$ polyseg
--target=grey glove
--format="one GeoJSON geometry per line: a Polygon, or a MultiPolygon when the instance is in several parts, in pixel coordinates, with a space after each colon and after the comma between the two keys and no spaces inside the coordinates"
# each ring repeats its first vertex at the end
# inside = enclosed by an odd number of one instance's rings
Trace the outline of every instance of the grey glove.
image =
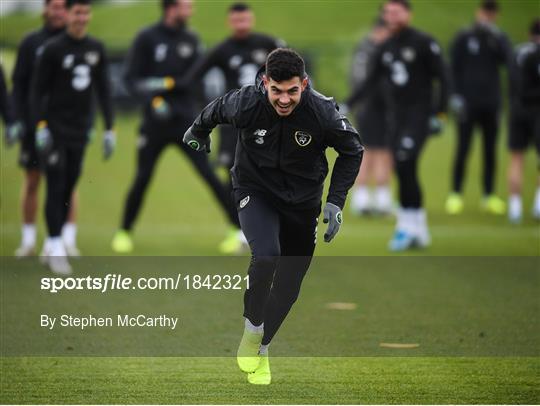
{"type": "Polygon", "coordinates": [[[36,148],[40,154],[47,155],[51,151],[53,144],[52,136],[50,130],[45,126],[43,127],[38,127],[36,133],[36,137],[35,142],[36,148]]]}
{"type": "Polygon", "coordinates": [[[5,142],[8,148],[9,147],[10,147],[14,144],[20,139],[21,139],[24,131],[24,127],[22,123],[19,121],[17,121],[7,126],[5,136],[5,142]]]}
{"type": "Polygon", "coordinates": [[[194,150],[200,152],[205,151],[210,154],[211,150],[210,146],[211,144],[211,138],[209,134],[207,138],[198,137],[192,133],[191,126],[185,133],[183,138],[183,142],[189,146],[194,150]]]}
{"type": "Polygon", "coordinates": [[[329,223],[328,227],[324,235],[324,241],[329,242],[333,239],[339,230],[340,226],[342,223],[342,213],[341,209],[337,206],[331,203],[326,203],[323,212],[323,223],[329,223]]]}
{"type": "Polygon", "coordinates": [[[455,94],[450,97],[449,104],[450,109],[459,121],[463,121],[465,117],[466,111],[466,104],[465,100],[462,96],[458,94],[455,94]]]}
{"type": "Polygon", "coordinates": [[[112,155],[115,149],[116,145],[116,135],[114,131],[112,130],[108,130],[104,132],[103,143],[103,156],[104,160],[108,160],[112,155]]]}

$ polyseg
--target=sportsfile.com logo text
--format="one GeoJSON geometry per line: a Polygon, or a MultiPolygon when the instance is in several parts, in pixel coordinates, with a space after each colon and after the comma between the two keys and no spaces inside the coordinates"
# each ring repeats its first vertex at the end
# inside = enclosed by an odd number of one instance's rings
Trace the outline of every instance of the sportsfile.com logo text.
{"type": "Polygon", "coordinates": [[[249,288],[249,276],[236,275],[221,275],[177,274],[176,277],[143,277],[137,278],[125,277],[120,274],[108,274],[103,277],[94,277],[90,276],[61,278],[57,277],[45,277],[41,278],[41,282],[40,289],[52,293],[57,293],[63,291],[73,291],[80,290],[95,291],[102,293],[115,291],[136,290],[199,290],[203,289],[208,290],[240,290],[249,288]]]}

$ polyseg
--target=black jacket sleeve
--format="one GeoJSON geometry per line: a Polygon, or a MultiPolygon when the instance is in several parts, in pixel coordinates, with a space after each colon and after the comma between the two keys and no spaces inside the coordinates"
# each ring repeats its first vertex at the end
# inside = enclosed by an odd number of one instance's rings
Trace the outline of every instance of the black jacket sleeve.
{"type": "Polygon", "coordinates": [[[33,66],[33,61],[32,48],[29,39],[27,38],[20,44],[15,66],[12,76],[13,89],[12,94],[15,112],[17,119],[23,119],[28,117],[29,103],[28,97],[30,89],[33,66]]]}
{"type": "Polygon", "coordinates": [[[125,66],[124,78],[127,89],[133,94],[143,97],[148,95],[142,90],[141,81],[149,76],[150,63],[152,60],[151,47],[148,36],[145,31],[138,34],[128,54],[125,66]]]}
{"type": "Polygon", "coordinates": [[[47,120],[46,111],[47,103],[54,77],[54,65],[55,61],[54,50],[49,46],[45,46],[42,54],[38,59],[34,70],[31,88],[30,105],[31,103],[31,121],[35,124],[43,120],[47,120]]]}
{"type": "Polygon", "coordinates": [[[337,150],[338,156],[333,167],[327,201],[343,209],[348,191],[353,185],[358,174],[362,159],[364,150],[358,133],[345,116],[340,115],[335,106],[330,114],[330,120],[326,123],[325,134],[327,145],[337,150]]]}
{"type": "Polygon", "coordinates": [[[96,68],[96,90],[98,99],[103,115],[106,130],[111,130],[113,126],[113,120],[114,120],[112,103],[111,86],[109,82],[108,69],[108,59],[104,48],[102,47],[100,51],[100,57],[98,66],[96,68]]]}
{"type": "Polygon", "coordinates": [[[540,53],[536,52],[528,55],[524,60],[521,69],[521,89],[522,101],[529,106],[540,107],[540,53]]]}
{"type": "Polygon", "coordinates": [[[462,73],[461,67],[463,66],[462,62],[464,50],[463,43],[464,33],[459,33],[455,38],[450,46],[450,74],[452,86],[452,93],[457,94],[462,94],[463,91],[462,86],[462,73]]]}
{"type": "Polygon", "coordinates": [[[253,86],[247,86],[240,89],[230,91],[223,96],[219,97],[205,107],[195,120],[192,126],[192,130],[193,134],[199,137],[208,137],[212,130],[219,124],[230,124],[237,128],[244,128],[246,119],[250,115],[249,110],[255,106],[256,96],[254,92],[253,86]]]}
{"type": "Polygon", "coordinates": [[[193,83],[199,82],[210,69],[216,66],[219,66],[219,55],[221,49],[219,45],[208,53],[201,56],[199,56],[198,60],[194,63],[192,68],[181,78],[175,78],[175,88],[180,90],[185,89],[193,85],[193,83]]]}
{"type": "Polygon", "coordinates": [[[447,111],[449,92],[449,73],[443,58],[441,49],[438,43],[434,39],[430,39],[426,44],[427,48],[425,51],[427,55],[426,57],[429,65],[429,70],[433,79],[437,80],[438,84],[438,91],[434,106],[435,113],[443,113],[447,111]]]}
{"type": "Polygon", "coordinates": [[[10,124],[13,120],[13,116],[12,105],[11,105],[7,90],[7,87],[3,70],[0,65],[0,114],[1,114],[5,124],[10,124]]]}

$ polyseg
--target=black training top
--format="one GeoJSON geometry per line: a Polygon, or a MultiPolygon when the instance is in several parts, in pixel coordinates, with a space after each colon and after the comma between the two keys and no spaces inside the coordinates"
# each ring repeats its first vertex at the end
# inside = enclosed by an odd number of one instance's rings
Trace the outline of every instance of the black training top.
{"type": "Polygon", "coordinates": [[[383,43],[378,51],[373,67],[364,83],[355,89],[347,101],[351,106],[366,96],[373,86],[377,85],[380,76],[385,75],[389,81],[392,99],[396,102],[396,109],[417,104],[431,106],[434,113],[445,112],[447,108],[448,88],[448,76],[438,43],[428,35],[410,27],[404,29],[391,37],[383,43]],[[433,79],[439,80],[439,90],[437,100],[433,100],[433,79]]]}
{"type": "Polygon", "coordinates": [[[521,83],[521,99],[525,105],[536,109],[540,108],[540,44],[536,42],[534,50],[527,54],[520,69],[521,83]]]}
{"type": "Polygon", "coordinates": [[[511,44],[506,35],[495,26],[475,23],[470,28],[463,30],[457,34],[451,46],[451,70],[453,85],[453,92],[464,97],[468,106],[475,107],[497,108],[501,102],[501,93],[499,69],[501,65],[510,67],[512,58],[512,49],[511,44]]]}
{"type": "Polygon", "coordinates": [[[363,148],[358,133],[345,117],[338,112],[335,101],[331,98],[325,97],[308,86],[302,94],[301,101],[289,116],[283,117],[278,115],[268,100],[259,72],[256,84],[245,86],[218,98],[205,107],[192,126],[193,133],[200,137],[207,137],[213,128],[220,124],[230,124],[239,130],[239,138],[232,175],[234,188],[256,190],[269,194],[289,206],[309,208],[319,205],[321,201],[324,181],[328,172],[328,165],[325,153],[326,147],[333,147],[339,154],[333,169],[327,201],[343,208],[347,193],[354,182],[361,163],[363,148]]]}
{"type": "Polygon", "coordinates": [[[150,78],[157,78],[172,77],[176,84],[180,83],[199,58],[201,53],[201,45],[197,35],[188,29],[184,25],[174,28],[169,27],[160,22],[142,30],[136,37],[128,57],[125,76],[127,84],[131,91],[145,98],[143,129],[148,125],[163,124],[152,115],[151,101],[154,96],[162,96],[171,110],[170,119],[177,117],[187,117],[191,120],[194,115],[194,95],[192,91],[194,83],[190,83],[188,89],[181,89],[176,86],[169,90],[143,92],[139,84],[150,78]]]}
{"type": "Polygon", "coordinates": [[[82,39],[76,39],[64,32],[46,43],[42,54],[37,63],[32,89],[33,114],[36,121],[46,120],[54,138],[73,143],[86,142],[88,138],[88,133],[93,124],[94,112],[94,96],[96,92],[103,113],[106,129],[111,129],[113,125],[112,103],[107,73],[107,60],[103,44],[93,37],[87,36],[82,39]]]}
{"type": "Polygon", "coordinates": [[[45,43],[53,37],[64,31],[63,29],[57,30],[53,30],[44,25],[41,29],[29,33],[22,41],[19,47],[16,63],[12,76],[13,89],[12,94],[17,118],[23,122],[31,135],[33,125],[30,115],[30,88],[37,59],[43,51],[45,43]]]}

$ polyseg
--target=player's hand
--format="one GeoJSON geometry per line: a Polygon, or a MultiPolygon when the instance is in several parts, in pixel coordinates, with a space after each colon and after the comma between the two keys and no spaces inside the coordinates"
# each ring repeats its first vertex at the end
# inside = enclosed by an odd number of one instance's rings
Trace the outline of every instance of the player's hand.
{"type": "Polygon", "coordinates": [[[168,91],[174,88],[176,83],[174,79],[169,76],[164,77],[151,77],[140,81],[138,85],[139,91],[150,93],[157,92],[161,92],[168,91]]]}
{"type": "Polygon", "coordinates": [[[20,139],[21,139],[24,131],[24,127],[22,123],[23,122],[17,121],[16,122],[9,124],[6,129],[5,134],[5,142],[7,147],[11,147],[14,144],[20,139]]]}
{"type": "Polygon", "coordinates": [[[326,203],[323,212],[323,223],[327,224],[328,222],[328,227],[324,235],[324,241],[329,242],[333,239],[339,230],[342,223],[342,213],[341,209],[337,206],[331,203],[326,203]]]}
{"type": "Polygon", "coordinates": [[[442,133],[444,129],[444,124],[446,120],[446,118],[444,114],[440,113],[439,114],[431,116],[430,118],[429,125],[429,133],[432,135],[438,135],[442,133]]]}
{"type": "Polygon", "coordinates": [[[162,96],[157,96],[152,99],[151,105],[153,113],[156,118],[164,121],[170,118],[171,114],[171,110],[169,105],[162,96]]]}
{"type": "Polygon", "coordinates": [[[450,97],[449,104],[449,106],[451,111],[459,121],[462,121],[466,113],[466,104],[465,100],[462,95],[456,94],[455,94],[450,97]]]}
{"type": "Polygon", "coordinates": [[[112,130],[108,130],[104,132],[103,141],[103,156],[104,160],[108,160],[111,157],[115,150],[116,144],[116,135],[114,131],[112,130]]]}
{"type": "Polygon", "coordinates": [[[190,127],[185,133],[183,138],[183,142],[189,146],[194,150],[200,152],[205,151],[210,154],[211,150],[210,146],[211,144],[211,138],[209,134],[206,138],[198,137],[193,134],[190,127]]]}
{"type": "Polygon", "coordinates": [[[53,144],[52,135],[50,131],[47,126],[47,123],[44,121],[40,121],[37,126],[36,133],[36,137],[35,142],[36,148],[40,154],[47,155],[51,151],[53,144]]]}

